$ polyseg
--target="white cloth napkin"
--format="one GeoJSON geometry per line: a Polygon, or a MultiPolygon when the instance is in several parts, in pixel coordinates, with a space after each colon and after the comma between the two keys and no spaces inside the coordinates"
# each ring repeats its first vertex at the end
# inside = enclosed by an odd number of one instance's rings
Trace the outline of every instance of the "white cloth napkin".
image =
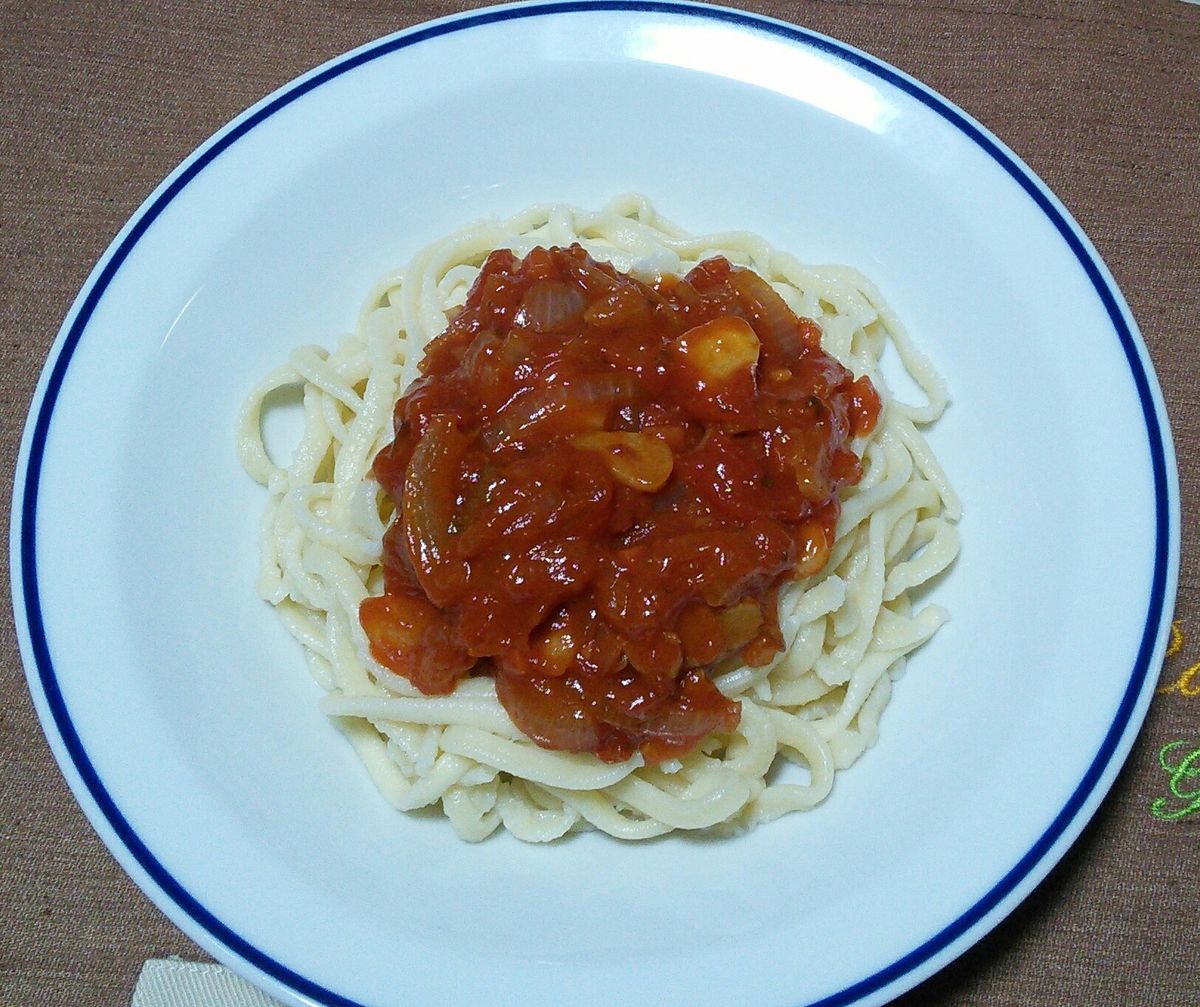
{"type": "Polygon", "coordinates": [[[149,960],[144,964],[135,987],[131,1007],[281,1007],[279,1002],[269,997],[225,967],[215,964],[197,963],[174,958],[149,960]]]}

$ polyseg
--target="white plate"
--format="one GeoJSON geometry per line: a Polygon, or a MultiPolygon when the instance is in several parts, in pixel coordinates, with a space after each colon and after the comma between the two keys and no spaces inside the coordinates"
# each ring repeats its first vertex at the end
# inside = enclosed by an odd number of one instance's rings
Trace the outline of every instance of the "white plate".
{"type": "Polygon", "coordinates": [[[133,878],[183,930],[219,958],[291,1004],[466,1004],[879,1004],[934,972],[996,924],[1055,864],[1106,793],[1142,721],[1164,645],[1177,574],[1178,495],[1167,422],[1149,360],[1121,295],[1086,238],[1041,182],[980,125],[909,77],[826,37],[735,11],[661,3],[568,3],[479,11],[406,31],[334,60],[264,100],[208,141],[158,188],[104,254],[65,321],[39,386],[20,456],[12,532],[14,604],[31,691],[55,754],[91,822],[133,878]],[[351,324],[370,283],[425,243],[474,218],[554,198],[593,207],[630,188],[648,193],[664,213],[693,231],[751,228],[807,260],[853,262],[878,282],[948,379],[955,401],[932,440],[966,503],[961,560],[934,592],[954,619],[911,663],[883,720],[881,743],[839,781],[826,805],[728,842],[673,838],[632,847],[590,834],[545,848],[498,836],[478,846],[459,842],[441,816],[405,817],[385,807],[336,729],[319,712],[300,654],[252,592],[260,493],[234,462],[233,417],[242,394],[298,342],[332,343],[351,324]]]}

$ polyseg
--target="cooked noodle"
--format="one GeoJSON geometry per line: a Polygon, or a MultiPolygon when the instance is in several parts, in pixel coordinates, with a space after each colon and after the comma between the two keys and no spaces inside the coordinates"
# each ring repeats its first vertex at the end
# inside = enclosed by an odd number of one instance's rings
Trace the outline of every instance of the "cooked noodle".
{"type": "Polygon", "coordinates": [[[506,221],[475,224],[421,251],[406,270],[387,276],[370,296],[355,331],[333,351],[303,346],[252,390],[238,416],[238,453],[247,472],[268,489],[257,589],[304,648],[311,672],[327,693],[320,706],[342,726],[383,795],[401,811],[440,804],[461,838],[480,841],[502,825],[523,841],[546,841],[591,826],[622,839],[646,839],[675,829],[737,831],[819,804],[830,793],[836,771],[852,764],[877,738],[879,719],[909,653],[931,637],[948,617],[937,605],[914,610],[907,593],[942,572],[958,553],[959,501],[920,431],[940,416],[948,402],[944,384],[869,281],[848,267],[806,266],[748,233],[690,237],[657,216],[644,198],[626,195],[598,213],[559,205],[534,207],[506,221]],[[780,595],[780,622],[787,648],[764,667],[732,667],[714,675],[720,690],[741,703],[741,721],[731,736],[713,735],[683,758],[645,767],[639,754],[616,766],[587,755],[540,749],[515,728],[488,677],[465,678],[449,696],[428,696],[372,659],[356,613],[364,597],[382,592],[381,545],[390,510],[370,471],[375,454],[391,441],[394,403],[415,377],[425,345],[446,328],[446,309],[461,304],[488,251],[505,246],[521,257],[534,247],[575,243],[623,272],[684,274],[699,260],[718,254],[767,278],[796,314],[820,323],[824,350],[876,385],[885,405],[874,433],[853,445],[864,461],[862,481],[846,490],[831,559],[821,575],[789,585],[780,595]],[[303,388],[304,433],[286,466],[269,457],[260,420],[268,395],[289,385],[303,388]],[[916,406],[891,396],[878,365],[888,342],[927,399],[916,406]]]}

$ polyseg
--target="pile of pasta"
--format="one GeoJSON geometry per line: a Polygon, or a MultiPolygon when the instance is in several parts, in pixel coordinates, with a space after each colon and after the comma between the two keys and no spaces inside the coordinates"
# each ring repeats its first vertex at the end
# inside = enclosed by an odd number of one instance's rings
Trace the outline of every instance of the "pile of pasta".
{"type": "Polygon", "coordinates": [[[870,282],[850,267],[804,265],[756,236],[741,232],[692,237],[658,216],[644,196],[628,195],[596,213],[562,205],[536,206],[505,220],[476,223],[422,250],[405,269],[385,277],[368,298],[355,330],[332,351],[303,345],[250,392],[238,416],[238,455],[246,471],[267,489],[257,590],[303,647],[311,674],[326,692],[320,708],[340,725],[388,802],[405,812],[439,804],[461,839],[482,840],[502,825],[519,839],[538,843],[591,827],[622,839],[646,839],[678,829],[732,834],[823,802],[838,772],[854,763],[877,739],[881,715],[909,655],[936,632],[948,614],[933,604],[915,610],[908,593],[944,571],[958,554],[960,503],[921,431],[943,414],[948,400],[944,383],[870,282]],[[593,756],[541,749],[513,726],[488,676],[464,678],[450,696],[427,696],[373,659],[356,614],[366,596],[382,593],[381,545],[392,507],[370,474],[374,455],[391,440],[393,405],[414,378],[426,344],[446,328],[447,311],[462,303],[486,255],[498,247],[522,256],[535,247],[575,243],[623,272],[682,275],[707,256],[722,255],[767,279],[797,315],[819,322],[823,348],[858,376],[868,375],[884,400],[876,430],[852,445],[863,461],[863,479],[845,493],[830,562],[819,575],[790,583],[780,594],[780,623],[787,647],[767,666],[719,668],[713,681],[742,708],[735,732],[711,736],[685,757],[646,767],[640,757],[609,765],[593,756]],[[264,406],[289,385],[303,388],[304,433],[287,461],[271,458],[261,432],[264,406]],[[890,392],[879,366],[888,343],[922,392],[924,402],[903,403],[890,392]]]}

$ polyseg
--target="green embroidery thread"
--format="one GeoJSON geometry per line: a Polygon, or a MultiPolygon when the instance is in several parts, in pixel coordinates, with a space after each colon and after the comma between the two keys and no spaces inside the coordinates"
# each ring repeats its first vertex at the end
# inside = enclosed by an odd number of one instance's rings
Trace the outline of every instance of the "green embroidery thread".
{"type": "Polygon", "coordinates": [[[1151,811],[1154,816],[1165,821],[1174,821],[1200,810],[1200,783],[1192,790],[1182,790],[1181,783],[1194,778],[1200,778],[1200,747],[1194,747],[1184,755],[1180,762],[1174,765],[1168,760],[1172,752],[1190,744],[1182,739],[1167,744],[1160,750],[1159,757],[1160,766],[1170,775],[1169,789],[1174,798],[1185,803],[1180,807],[1170,808],[1171,800],[1166,797],[1159,797],[1152,802],[1151,811]]]}

